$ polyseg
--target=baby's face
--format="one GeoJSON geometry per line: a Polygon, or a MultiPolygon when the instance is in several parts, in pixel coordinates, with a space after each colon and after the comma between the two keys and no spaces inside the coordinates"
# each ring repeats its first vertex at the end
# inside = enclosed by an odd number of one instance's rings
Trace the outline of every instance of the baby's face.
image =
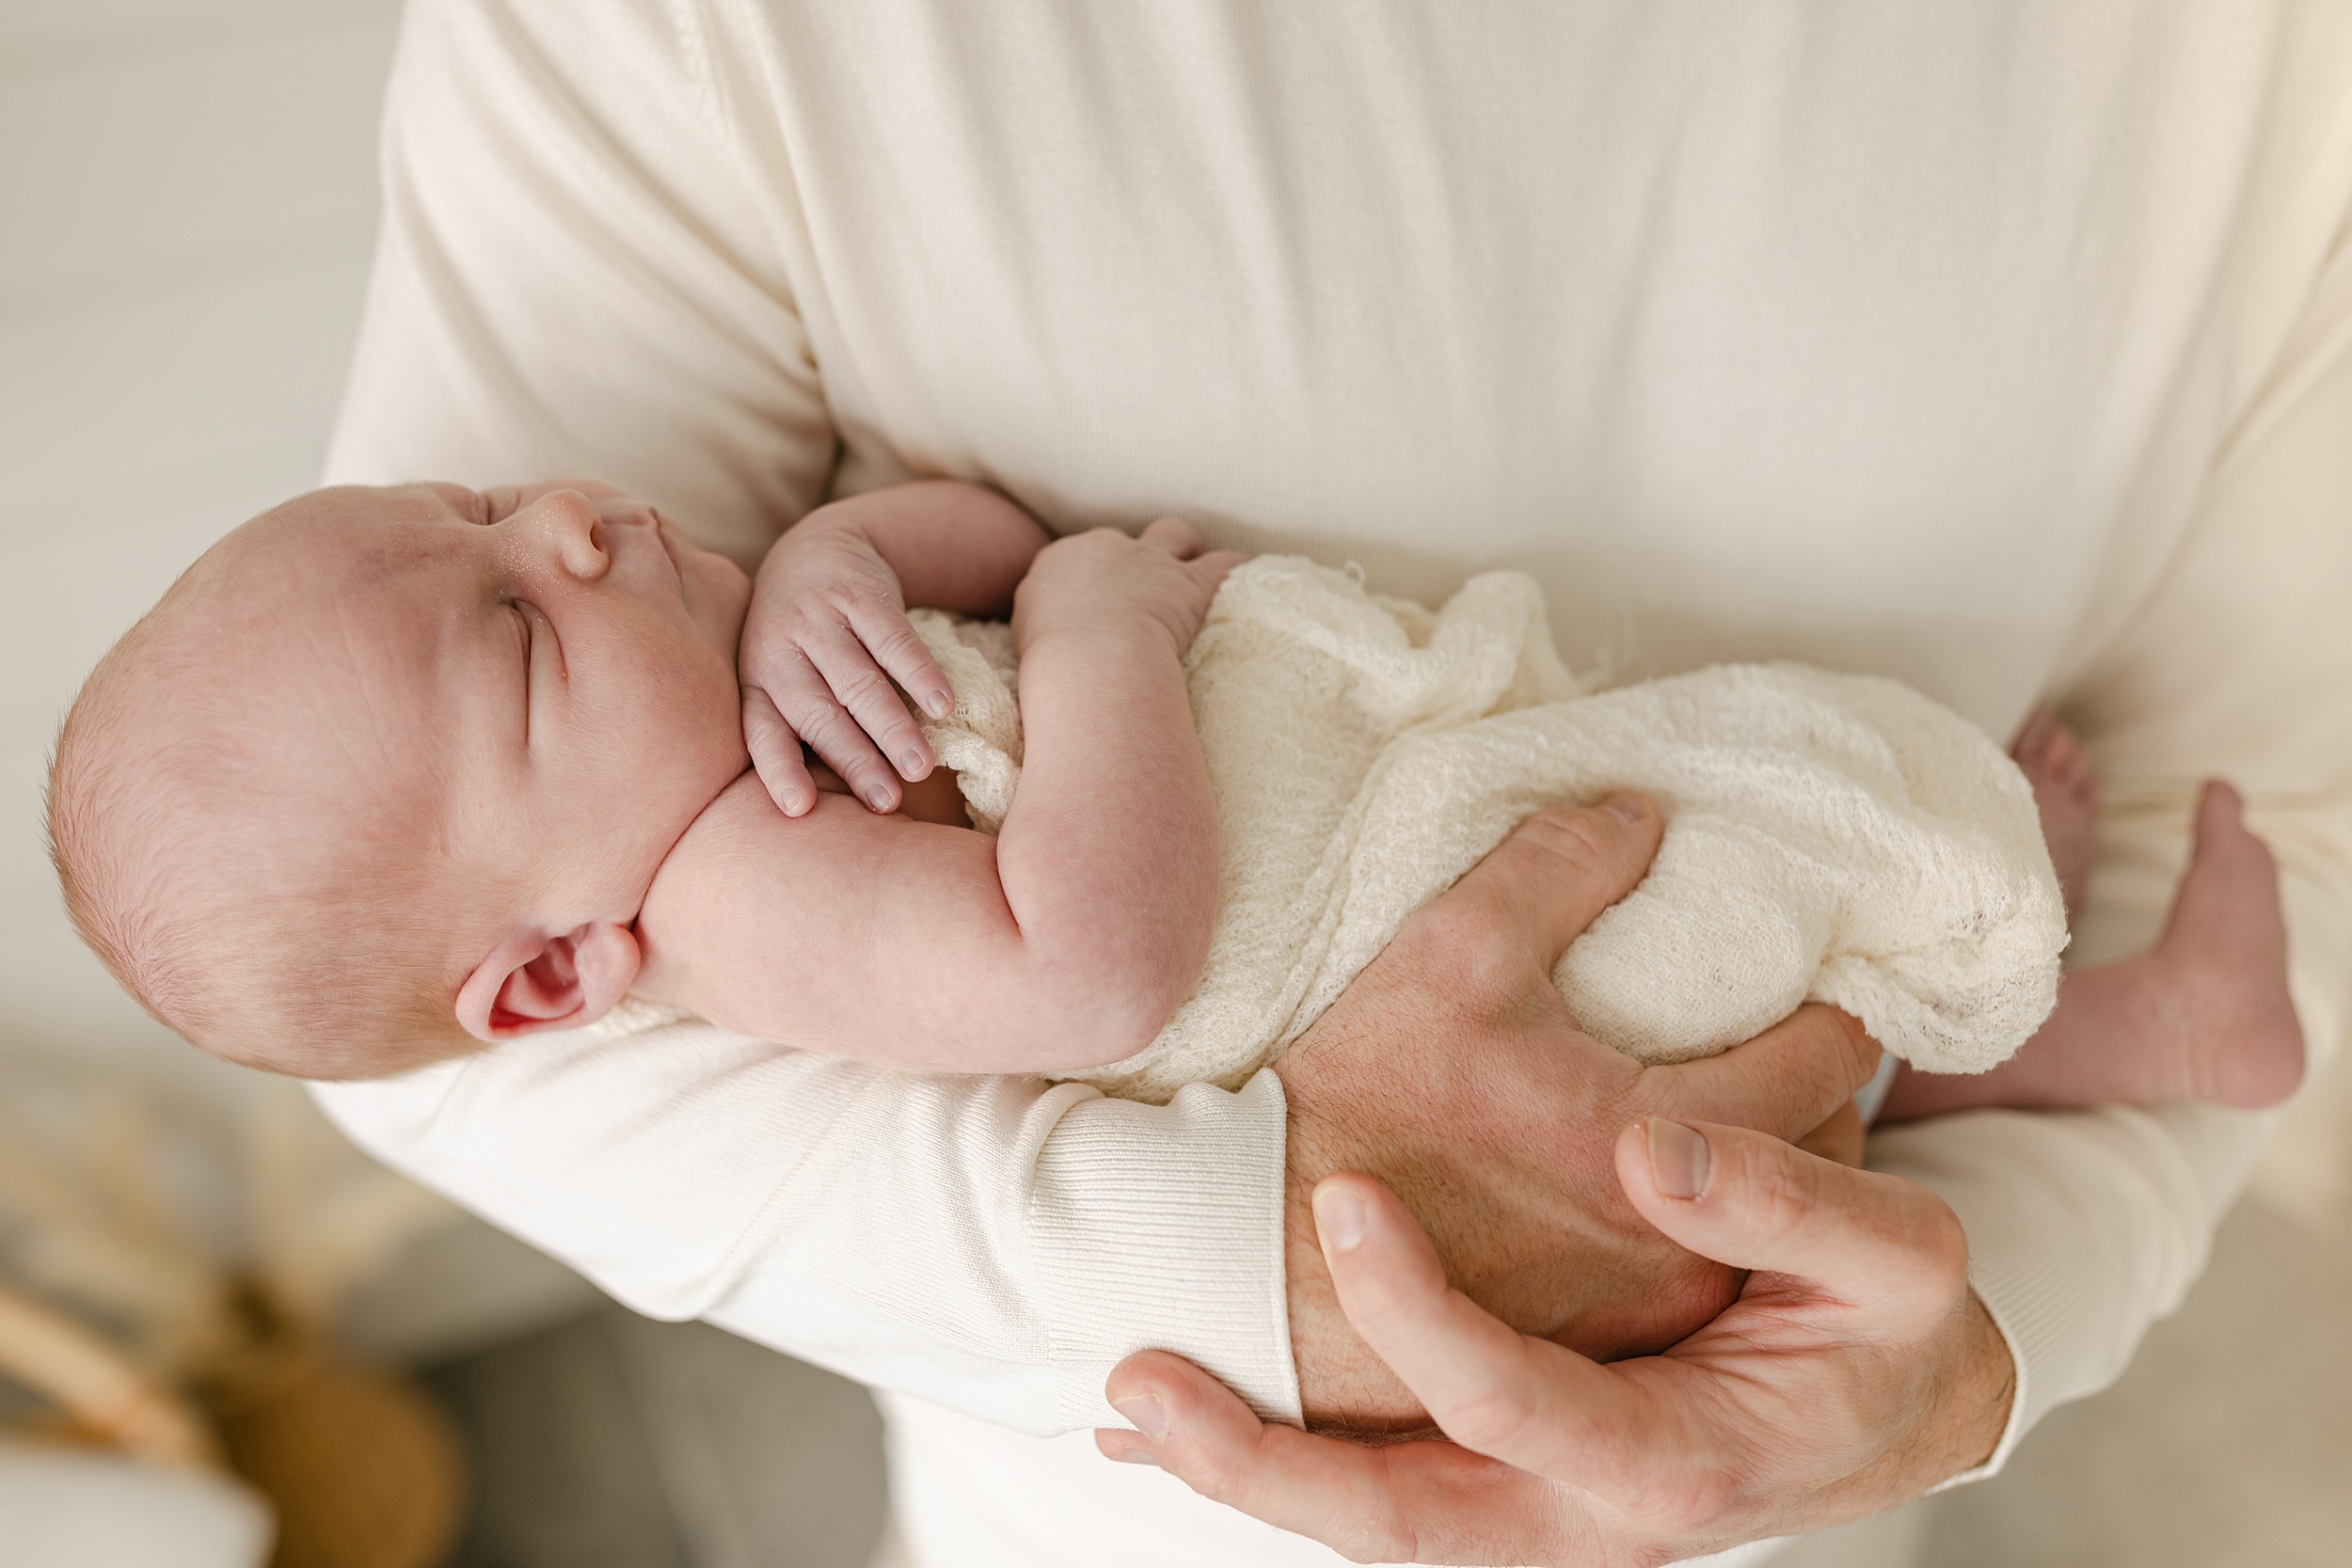
{"type": "Polygon", "coordinates": [[[494,935],[517,922],[556,933],[591,922],[630,922],[663,857],[703,808],[745,768],[735,657],[751,585],[732,562],[696,546],[644,504],[604,486],[568,482],[478,493],[452,485],[322,491],[291,504],[300,510],[267,558],[280,590],[261,599],[307,619],[296,630],[309,708],[334,741],[314,751],[325,767],[346,767],[366,782],[365,810],[421,816],[408,842],[438,846],[450,876],[433,879],[451,901],[452,931],[478,925],[494,935]]]}

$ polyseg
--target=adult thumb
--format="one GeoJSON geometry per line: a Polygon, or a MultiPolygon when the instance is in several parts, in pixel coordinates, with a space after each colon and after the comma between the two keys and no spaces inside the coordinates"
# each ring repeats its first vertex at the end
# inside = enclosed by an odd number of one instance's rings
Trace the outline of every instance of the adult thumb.
{"type": "Polygon", "coordinates": [[[1842,1165],[1747,1128],[1651,1117],[1626,1129],[1614,1149],[1620,1181],[1634,1208],[1670,1240],[1708,1259],[1750,1271],[1793,1275],[1849,1301],[1876,1303],[1882,1316],[1894,1302],[1915,1302],[1926,1322],[1948,1309],[1951,1298],[1966,1288],[1966,1237],[1951,1209],[1928,1190],[1898,1178],[1842,1165]]]}
{"type": "Polygon", "coordinates": [[[1489,935],[1507,935],[1526,943],[1547,977],[1567,946],[1604,911],[1629,893],[1645,874],[1662,837],[1662,818],[1654,803],[1639,794],[1619,793],[1587,808],[1549,808],[1531,816],[1446,894],[1422,912],[1431,919],[1469,918],[1489,935]]]}

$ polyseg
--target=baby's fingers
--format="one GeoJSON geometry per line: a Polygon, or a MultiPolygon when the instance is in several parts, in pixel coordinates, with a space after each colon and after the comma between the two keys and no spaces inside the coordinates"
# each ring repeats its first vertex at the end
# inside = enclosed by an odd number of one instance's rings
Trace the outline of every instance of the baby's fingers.
{"type": "MultiPolygon", "coordinates": [[[[891,681],[865,642],[847,626],[812,639],[805,651],[821,674],[833,696],[897,775],[910,782],[927,777],[933,762],[918,724],[907,711],[891,681]]],[[[857,778],[812,737],[811,743],[856,789],[862,799],[872,799],[857,778]]]]}
{"type": "Polygon", "coordinates": [[[814,807],[817,790],[803,760],[802,743],[767,692],[761,688],[747,686],[742,689],[742,718],[744,740],[755,768],[774,803],[787,816],[800,816],[814,807]]]}
{"type": "MultiPolygon", "coordinates": [[[[861,606],[850,614],[850,626],[876,662],[933,720],[945,720],[954,709],[952,687],[903,611],[892,605],[861,606]]],[[[922,745],[918,725],[914,730],[916,745],[922,745]]],[[[920,776],[916,773],[904,773],[910,781],[920,776]]],[[[924,767],[928,769],[929,760],[926,750],[924,767]]]]}
{"type": "Polygon", "coordinates": [[[1212,589],[1232,571],[1250,559],[1246,553],[1232,550],[1219,550],[1202,554],[1187,562],[1186,568],[1212,589]]]}
{"type": "MultiPolygon", "coordinates": [[[[896,810],[901,799],[897,773],[882,758],[864,727],[835,693],[844,683],[856,692],[860,682],[845,668],[851,660],[836,647],[828,657],[797,646],[787,657],[776,658],[764,685],[787,724],[835,772],[860,800],[880,814],[896,810]],[[834,680],[834,670],[842,670],[843,680],[834,680]]],[[[864,664],[867,680],[887,689],[887,682],[843,627],[837,641],[850,646],[864,664]]],[[[900,722],[913,727],[895,697],[890,702],[900,722]]]]}
{"type": "Polygon", "coordinates": [[[1181,561],[1188,561],[1200,554],[1202,544],[1196,531],[1182,519],[1170,516],[1157,519],[1147,526],[1138,537],[1138,543],[1163,550],[1181,561]]]}

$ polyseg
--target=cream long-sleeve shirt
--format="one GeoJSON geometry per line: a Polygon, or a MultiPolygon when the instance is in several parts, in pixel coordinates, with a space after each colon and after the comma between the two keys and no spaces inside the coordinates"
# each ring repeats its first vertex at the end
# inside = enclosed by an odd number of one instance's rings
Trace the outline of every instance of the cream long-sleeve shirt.
{"type": "MultiPolygon", "coordinates": [[[[582,473],[627,484],[746,564],[826,493],[937,473],[997,484],[1059,531],[1183,514],[1217,543],[1362,562],[1375,588],[1433,600],[1498,563],[1538,575],[1566,658],[1629,676],[1772,656],[1904,677],[2002,736],[2036,699],[2058,700],[2092,740],[2112,800],[2079,956],[2107,958],[2152,938],[2183,854],[2189,792],[2206,772],[2237,780],[2286,869],[2296,1004],[2323,1057],[2343,1030],[2352,914],[2352,5],[2235,0],[1856,6],[1838,0],[1585,0],[1565,5],[882,0],[822,7],[787,0],[413,0],[388,109],[386,229],[331,476],[495,482],[582,473]]],[[[657,1039],[538,1038],[386,1083],[324,1088],[327,1107],[369,1147],[661,1316],[697,1315],[861,1377],[1041,1433],[1109,1419],[1101,1380],[1124,1351],[1163,1344],[1201,1361],[1270,1412],[1295,1413],[1280,1256],[1281,1096],[1271,1075],[1154,1109],[1028,1080],[924,1079],[679,1028],[657,1039]]],[[[2022,1379],[2006,1450],[2043,1410],[2105,1386],[2191,1281],[2268,1128],[2265,1117],[2170,1107],[1957,1117],[1877,1137],[1872,1158],[1951,1200],[2022,1379]]]]}

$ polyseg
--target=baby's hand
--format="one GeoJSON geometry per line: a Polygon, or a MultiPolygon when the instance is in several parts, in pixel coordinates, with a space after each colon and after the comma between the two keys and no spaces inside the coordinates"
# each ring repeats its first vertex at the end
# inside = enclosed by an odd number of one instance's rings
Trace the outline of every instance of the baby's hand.
{"type": "Polygon", "coordinates": [[[786,532],[760,566],[739,652],[746,746],[760,779],[779,809],[794,817],[814,808],[818,792],[801,751],[804,741],[872,811],[886,814],[901,803],[900,780],[920,781],[933,768],[931,752],[891,683],[895,680],[933,718],[945,718],[953,708],[952,689],[908,619],[898,577],[856,524],[837,522],[820,511],[786,532]]]}
{"type": "Polygon", "coordinates": [[[1201,542],[1189,524],[1168,516],[1150,524],[1136,539],[1106,527],[1062,538],[1041,551],[1018,590],[1012,625],[1016,647],[1024,650],[1042,636],[1073,630],[1133,630],[1138,618],[1164,628],[1180,658],[1197,635],[1224,576],[1247,558],[1234,550],[1203,553],[1201,542]]]}

